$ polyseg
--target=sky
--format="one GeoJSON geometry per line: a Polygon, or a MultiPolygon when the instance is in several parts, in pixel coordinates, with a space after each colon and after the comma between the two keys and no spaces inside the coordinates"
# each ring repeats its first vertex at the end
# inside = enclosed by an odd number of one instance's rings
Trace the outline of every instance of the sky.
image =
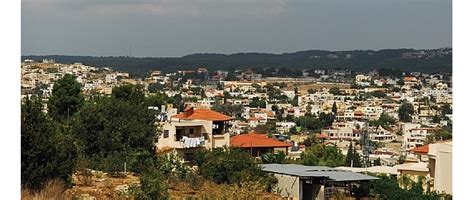
{"type": "Polygon", "coordinates": [[[144,57],[177,57],[195,53],[222,53],[226,54],[244,52],[282,53],[313,49],[336,50],[413,48],[418,49],[428,49],[452,46],[452,0],[447,0],[22,0],[21,48],[23,55],[80,55],[103,56],[128,56],[131,47],[131,56],[144,57]]]}

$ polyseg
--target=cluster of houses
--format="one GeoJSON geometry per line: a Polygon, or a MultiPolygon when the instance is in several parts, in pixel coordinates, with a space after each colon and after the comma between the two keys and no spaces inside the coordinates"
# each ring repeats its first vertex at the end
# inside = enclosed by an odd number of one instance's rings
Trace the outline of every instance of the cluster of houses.
{"type": "MultiPolygon", "coordinates": [[[[372,164],[377,159],[381,161],[380,166],[367,166],[367,168],[345,168],[333,169],[335,173],[341,171],[382,173],[398,176],[408,176],[414,180],[419,176],[430,178],[426,186],[451,194],[451,154],[452,143],[448,141],[439,141],[429,144],[428,137],[444,128],[451,123],[451,113],[442,111],[442,107],[450,107],[452,103],[451,79],[445,74],[428,74],[416,73],[406,74],[402,77],[383,77],[374,72],[366,74],[354,74],[346,70],[330,71],[331,76],[352,76],[353,84],[320,82],[320,79],[305,77],[297,78],[265,77],[250,70],[239,70],[234,73],[236,80],[226,80],[230,72],[221,70],[210,72],[205,68],[167,73],[155,70],[145,79],[131,79],[127,73],[122,73],[104,68],[100,69],[80,64],[60,64],[50,60],[39,62],[26,60],[22,65],[22,95],[28,96],[39,89],[43,98],[47,98],[51,93],[54,82],[65,74],[74,74],[82,85],[85,94],[95,93],[110,94],[113,87],[123,83],[143,84],[147,88],[154,83],[164,86],[159,92],[171,97],[180,94],[186,106],[182,111],[170,104],[161,106],[158,118],[160,127],[157,136],[156,151],[161,152],[177,151],[184,156],[184,160],[191,161],[196,151],[203,148],[209,149],[231,147],[245,149],[255,156],[282,151],[288,156],[297,156],[304,151],[303,143],[290,137],[295,134],[306,137],[315,137],[337,146],[345,153],[349,143],[358,143],[365,134],[372,143],[380,144],[369,151],[368,157],[372,164]],[[306,116],[317,116],[322,113],[333,115],[335,120],[329,125],[316,130],[303,129],[294,119],[306,116]],[[242,107],[241,111],[235,116],[229,116],[213,110],[214,106],[225,104],[242,107]],[[399,109],[403,103],[409,103],[414,107],[408,123],[399,120],[399,109]],[[370,123],[379,119],[382,114],[393,119],[393,123],[386,126],[375,126],[370,123]],[[274,124],[273,129],[264,134],[256,133],[257,129],[265,126],[270,123],[274,124]],[[405,156],[405,163],[400,164],[399,159],[405,156]],[[441,116],[440,120],[432,119],[441,116]]],[[[307,195],[319,195],[318,190],[311,194],[304,194],[303,187],[313,182],[320,184],[328,182],[320,175],[303,176],[309,169],[293,166],[268,166],[266,168],[268,172],[280,174],[283,182],[292,177],[299,177],[301,188],[289,188],[282,183],[281,187],[292,190],[291,194],[297,198],[307,195]],[[295,173],[285,173],[281,171],[286,168],[294,169],[295,173]]],[[[366,181],[372,178],[350,174],[355,179],[341,181],[366,181]]],[[[324,70],[315,70],[315,75],[327,75],[324,70]]],[[[332,169],[320,169],[322,174],[332,169]]],[[[356,149],[363,154],[361,147],[356,149]]]]}
{"type": "Polygon", "coordinates": [[[32,60],[25,60],[21,66],[21,89],[22,97],[38,96],[46,101],[51,95],[54,82],[63,77],[64,75],[69,74],[76,76],[77,81],[82,84],[83,93],[87,95],[90,94],[111,94],[112,88],[122,83],[140,84],[144,84],[144,82],[139,80],[130,78],[129,73],[115,71],[109,68],[98,68],[85,65],[81,63],[65,64],[57,63],[53,60],[49,59],[45,59],[40,62],[32,60]]]}

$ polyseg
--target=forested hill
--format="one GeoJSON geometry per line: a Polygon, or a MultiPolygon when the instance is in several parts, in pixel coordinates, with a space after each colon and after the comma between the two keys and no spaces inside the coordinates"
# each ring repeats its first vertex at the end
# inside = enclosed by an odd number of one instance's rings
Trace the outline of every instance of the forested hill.
{"type": "Polygon", "coordinates": [[[439,72],[448,73],[452,72],[452,48],[443,48],[441,49],[424,50],[406,49],[391,49],[374,51],[370,50],[335,51],[315,50],[301,51],[293,53],[274,54],[266,53],[254,53],[220,54],[194,54],[181,57],[170,57],[166,58],[148,57],[143,58],[135,57],[106,57],[51,55],[45,56],[33,56],[35,55],[22,56],[22,60],[27,59],[39,60],[46,59],[53,59],[60,63],[75,63],[77,62],[96,67],[110,67],[120,71],[126,71],[133,74],[142,75],[147,73],[152,70],[159,69],[165,72],[171,72],[182,69],[194,69],[198,67],[205,67],[211,71],[220,69],[225,70],[270,67],[297,69],[329,69],[331,68],[346,69],[363,72],[381,68],[387,68],[398,69],[409,72],[416,71],[431,73],[439,72]]]}

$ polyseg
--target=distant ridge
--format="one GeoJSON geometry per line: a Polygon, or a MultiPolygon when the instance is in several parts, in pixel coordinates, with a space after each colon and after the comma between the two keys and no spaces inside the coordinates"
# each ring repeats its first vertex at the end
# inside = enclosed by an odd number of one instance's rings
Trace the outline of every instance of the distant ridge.
{"type": "Polygon", "coordinates": [[[226,54],[200,53],[188,55],[181,57],[141,57],[109,56],[104,57],[94,56],[43,55],[39,56],[35,55],[25,55],[21,57],[22,61],[26,59],[40,60],[45,59],[53,59],[60,63],[74,63],[78,62],[97,67],[110,67],[120,71],[125,71],[137,75],[144,75],[155,69],[159,69],[165,72],[171,72],[184,69],[194,69],[198,67],[205,67],[211,71],[220,69],[225,70],[243,69],[269,67],[282,68],[288,68],[297,70],[304,69],[326,69],[337,68],[365,72],[381,68],[387,68],[398,69],[409,72],[416,71],[427,73],[452,73],[452,48],[441,48],[439,49],[426,49],[422,50],[410,49],[387,49],[375,51],[373,50],[359,50],[337,51],[315,50],[300,51],[292,53],[273,54],[271,53],[244,53],[226,54]]]}

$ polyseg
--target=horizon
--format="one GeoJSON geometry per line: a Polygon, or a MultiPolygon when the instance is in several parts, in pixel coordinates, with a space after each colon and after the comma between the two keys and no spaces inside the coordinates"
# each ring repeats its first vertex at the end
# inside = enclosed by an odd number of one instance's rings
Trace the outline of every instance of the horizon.
{"type": "Polygon", "coordinates": [[[419,51],[426,50],[452,49],[452,46],[448,47],[430,48],[394,48],[372,49],[359,49],[337,50],[314,49],[312,49],[293,51],[288,51],[279,53],[263,52],[245,52],[225,53],[221,53],[201,52],[188,54],[180,56],[162,56],[164,57],[156,56],[141,56],[115,55],[117,56],[111,55],[101,55],[103,56],[95,55],[77,55],[55,54],[45,54],[41,55],[37,54],[21,55],[21,57],[34,56],[55,56],[88,57],[119,57],[142,58],[180,58],[192,55],[202,55],[206,54],[215,55],[224,55],[228,56],[240,54],[267,54],[276,55],[291,54],[300,52],[313,51],[318,51],[337,52],[360,51],[373,51],[378,52],[376,51],[395,50],[404,50],[402,49],[419,51]]]}

